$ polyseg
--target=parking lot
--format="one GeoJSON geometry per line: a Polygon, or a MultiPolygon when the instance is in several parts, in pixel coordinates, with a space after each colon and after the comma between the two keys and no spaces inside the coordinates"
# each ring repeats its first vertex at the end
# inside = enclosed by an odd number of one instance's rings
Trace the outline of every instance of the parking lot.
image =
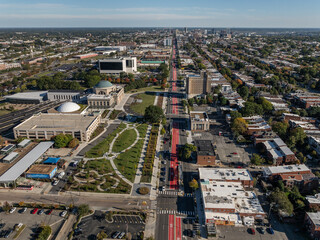
{"type": "MultiPolygon", "coordinates": [[[[32,209],[28,208],[26,212],[22,213],[22,208],[17,208],[15,212],[10,214],[3,212],[0,213],[0,223],[5,223],[5,226],[0,230],[2,231],[6,230],[13,229],[15,225],[21,223],[27,226],[26,227],[17,239],[23,239],[21,240],[30,239],[34,239],[33,235],[34,236],[38,228],[42,225],[50,225],[52,229],[52,233],[54,236],[56,232],[64,222],[64,218],[60,217],[59,215],[61,211],[55,210],[49,215],[47,215],[46,210],[42,215],[36,214],[31,214],[32,209]]],[[[13,239],[16,233],[14,230],[8,239],[13,239]]]]}
{"type": "Polygon", "coordinates": [[[244,239],[249,240],[253,239],[266,240],[280,240],[288,239],[285,233],[274,230],[274,234],[271,234],[268,232],[266,230],[264,234],[259,233],[255,227],[255,234],[253,235],[247,227],[222,226],[220,225],[221,226],[217,226],[217,233],[218,239],[221,238],[232,240],[244,239]]]}
{"type": "Polygon", "coordinates": [[[132,215],[113,215],[113,221],[114,222],[110,223],[106,221],[104,212],[100,211],[96,211],[93,215],[83,218],[81,222],[78,225],[79,233],[75,234],[73,239],[83,240],[87,240],[94,239],[101,231],[105,232],[108,236],[110,239],[115,231],[127,233],[125,232],[130,232],[132,235],[132,239],[139,239],[138,234],[144,230],[144,224],[140,216],[132,215]]]}

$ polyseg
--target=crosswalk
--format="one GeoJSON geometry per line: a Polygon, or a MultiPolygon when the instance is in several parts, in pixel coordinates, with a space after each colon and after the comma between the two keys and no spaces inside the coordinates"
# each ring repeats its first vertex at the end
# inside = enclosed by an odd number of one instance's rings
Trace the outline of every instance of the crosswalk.
{"type": "MultiPolygon", "coordinates": [[[[164,195],[168,195],[177,196],[178,194],[178,192],[174,191],[159,191],[159,194],[164,195]]],[[[185,192],[184,197],[193,197],[193,194],[191,193],[186,193],[185,192]]]]}
{"type": "Polygon", "coordinates": [[[184,211],[170,210],[166,210],[158,209],[157,212],[157,214],[169,214],[182,215],[195,216],[195,212],[193,211],[184,211]]]}

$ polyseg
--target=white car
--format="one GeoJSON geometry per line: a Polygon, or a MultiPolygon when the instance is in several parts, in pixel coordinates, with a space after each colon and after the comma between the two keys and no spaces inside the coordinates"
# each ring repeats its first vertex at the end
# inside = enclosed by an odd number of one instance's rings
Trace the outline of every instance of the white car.
{"type": "Polygon", "coordinates": [[[59,180],[55,180],[53,183],[53,186],[56,186],[59,182],[59,180]]]}
{"type": "Polygon", "coordinates": [[[62,217],[65,217],[67,213],[67,211],[64,211],[60,213],[61,218],[62,217]]]}
{"type": "Polygon", "coordinates": [[[12,207],[14,208],[11,208],[9,212],[11,213],[15,212],[16,208],[17,207],[12,207]]]}

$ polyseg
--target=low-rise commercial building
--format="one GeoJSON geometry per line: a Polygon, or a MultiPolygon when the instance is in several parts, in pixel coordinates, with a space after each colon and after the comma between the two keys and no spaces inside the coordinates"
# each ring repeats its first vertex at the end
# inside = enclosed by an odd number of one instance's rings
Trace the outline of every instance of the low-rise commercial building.
{"type": "Polygon", "coordinates": [[[206,112],[193,111],[191,112],[190,113],[191,131],[194,132],[208,131],[210,128],[210,124],[208,116],[206,112]]]}
{"type": "Polygon", "coordinates": [[[209,140],[197,140],[195,141],[195,145],[197,148],[197,163],[198,165],[207,166],[211,166],[215,165],[216,155],[211,141],[209,140]]]}
{"type": "Polygon", "coordinates": [[[264,219],[265,214],[261,206],[257,197],[254,192],[245,190],[240,182],[214,181],[207,179],[200,175],[200,184],[202,196],[203,205],[206,223],[214,223],[217,225],[241,225],[242,223],[241,218],[250,216],[255,218],[264,219]]]}
{"type": "Polygon", "coordinates": [[[30,167],[30,168],[26,173],[26,178],[43,179],[52,179],[56,173],[57,171],[57,166],[55,165],[40,164],[36,164],[30,167]]]}
{"type": "Polygon", "coordinates": [[[262,143],[268,159],[272,160],[274,165],[278,165],[294,163],[297,161],[295,155],[279,137],[276,138],[272,140],[266,141],[262,143]]]}
{"type": "Polygon", "coordinates": [[[209,168],[199,168],[199,174],[201,179],[206,179],[212,181],[220,181],[233,182],[237,182],[241,183],[244,187],[251,188],[253,187],[253,179],[250,173],[247,169],[227,168],[213,168],[215,169],[209,168]]]}

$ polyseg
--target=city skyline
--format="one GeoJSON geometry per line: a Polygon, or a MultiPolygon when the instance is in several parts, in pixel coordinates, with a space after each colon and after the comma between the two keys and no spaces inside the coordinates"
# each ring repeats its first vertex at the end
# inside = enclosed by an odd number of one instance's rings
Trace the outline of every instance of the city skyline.
{"type": "Polygon", "coordinates": [[[241,2],[233,0],[226,2],[203,0],[196,2],[188,1],[171,1],[153,2],[142,0],[132,2],[125,0],[121,2],[116,2],[96,1],[92,2],[71,0],[66,3],[62,1],[13,1],[5,3],[0,3],[0,27],[181,27],[185,26],[190,27],[205,27],[254,28],[319,28],[320,17],[317,13],[320,8],[320,1],[308,0],[303,2],[295,0],[291,1],[285,0],[280,3],[274,0],[266,2],[257,2],[252,0],[242,1],[241,2]]]}

